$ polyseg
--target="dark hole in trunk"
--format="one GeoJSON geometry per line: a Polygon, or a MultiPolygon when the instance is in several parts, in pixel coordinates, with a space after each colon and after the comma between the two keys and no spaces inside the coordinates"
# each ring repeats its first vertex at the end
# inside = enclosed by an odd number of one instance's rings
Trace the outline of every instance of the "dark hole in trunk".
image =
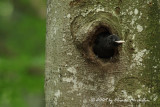
{"type": "Polygon", "coordinates": [[[108,27],[104,26],[99,26],[101,27],[97,27],[97,28],[94,35],[93,35],[95,38],[93,44],[93,51],[95,55],[99,58],[105,59],[109,59],[113,58],[113,57],[118,55],[118,47],[113,48],[111,44],[111,46],[109,45],[108,47],[107,43],[107,39],[106,38],[110,35],[112,35],[112,33],[110,29],[108,27]]]}

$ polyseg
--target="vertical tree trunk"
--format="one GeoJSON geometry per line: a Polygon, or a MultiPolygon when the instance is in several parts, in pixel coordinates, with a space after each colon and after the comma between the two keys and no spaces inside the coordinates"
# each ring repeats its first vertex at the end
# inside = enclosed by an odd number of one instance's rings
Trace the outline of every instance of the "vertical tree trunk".
{"type": "Polygon", "coordinates": [[[118,106],[131,105],[139,105],[143,106],[160,104],[160,38],[160,0],[94,0],[48,0],[47,15],[47,26],[46,49],[45,87],[45,93],[46,107],[103,107],[113,106],[120,105],[118,106]],[[92,49],[96,35],[103,31],[107,31],[118,36],[126,42],[122,46],[117,49],[118,53],[109,59],[105,59],[97,58],[92,49]]]}

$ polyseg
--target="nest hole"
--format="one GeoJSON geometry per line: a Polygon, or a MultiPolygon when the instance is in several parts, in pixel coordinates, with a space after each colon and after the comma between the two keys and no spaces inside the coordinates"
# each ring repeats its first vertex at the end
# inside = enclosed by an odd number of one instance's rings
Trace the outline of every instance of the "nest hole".
{"type": "Polygon", "coordinates": [[[111,49],[107,49],[107,50],[102,47],[102,45],[105,45],[105,42],[101,39],[104,39],[108,36],[113,34],[111,29],[109,27],[105,26],[100,26],[96,28],[95,31],[95,33],[91,36],[94,38],[93,42],[92,46],[93,44],[92,49],[93,52],[98,58],[103,59],[108,59],[106,60],[111,59],[118,58],[115,56],[118,56],[118,48],[111,49]]]}

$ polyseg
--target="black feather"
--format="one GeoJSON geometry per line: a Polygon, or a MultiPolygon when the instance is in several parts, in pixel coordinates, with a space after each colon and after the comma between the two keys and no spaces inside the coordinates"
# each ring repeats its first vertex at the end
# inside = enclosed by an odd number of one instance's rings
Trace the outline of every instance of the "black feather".
{"type": "Polygon", "coordinates": [[[115,53],[115,51],[120,44],[116,43],[115,41],[121,40],[120,39],[118,36],[114,35],[107,34],[106,32],[101,32],[103,33],[98,34],[96,38],[94,43],[93,50],[96,55],[101,58],[108,58],[112,57],[115,53]]]}

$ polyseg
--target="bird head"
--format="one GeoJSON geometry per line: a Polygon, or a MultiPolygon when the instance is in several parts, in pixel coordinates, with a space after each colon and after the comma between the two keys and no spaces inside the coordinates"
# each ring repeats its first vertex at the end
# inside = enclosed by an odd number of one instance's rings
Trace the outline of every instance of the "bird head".
{"type": "Polygon", "coordinates": [[[120,45],[126,41],[120,40],[120,38],[118,36],[114,35],[110,35],[107,37],[107,41],[108,43],[107,44],[112,47],[116,47],[120,45]]]}
{"type": "Polygon", "coordinates": [[[100,33],[95,40],[93,48],[94,53],[99,57],[102,58],[109,58],[113,57],[116,53],[116,51],[117,47],[123,43],[125,42],[121,40],[120,39],[118,36],[111,34],[107,34],[104,32],[102,33],[100,33]]]}

